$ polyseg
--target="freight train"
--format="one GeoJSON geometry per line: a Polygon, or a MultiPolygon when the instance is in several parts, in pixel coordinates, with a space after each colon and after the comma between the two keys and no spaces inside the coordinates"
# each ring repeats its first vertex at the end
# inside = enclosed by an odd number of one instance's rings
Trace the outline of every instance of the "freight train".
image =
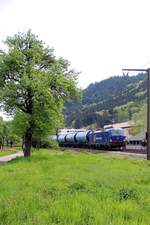
{"type": "Polygon", "coordinates": [[[119,128],[109,128],[111,129],[106,129],[102,131],[92,131],[94,130],[72,132],[64,133],[56,134],[58,135],[54,138],[58,141],[59,146],[64,147],[82,147],[96,149],[120,149],[125,146],[126,141],[126,137],[123,129],[119,128]]]}

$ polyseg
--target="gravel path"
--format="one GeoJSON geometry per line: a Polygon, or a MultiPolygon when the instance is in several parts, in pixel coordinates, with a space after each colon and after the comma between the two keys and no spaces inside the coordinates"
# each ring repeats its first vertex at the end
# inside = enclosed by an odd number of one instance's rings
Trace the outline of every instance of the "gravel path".
{"type": "Polygon", "coordinates": [[[0,165],[1,163],[5,163],[9,161],[10,161],[19,157],[22,157],[23,156],[23,152],[19,151],[21,152],[18,152],[14,154],[9,155],[0,157],[0,165]]]}

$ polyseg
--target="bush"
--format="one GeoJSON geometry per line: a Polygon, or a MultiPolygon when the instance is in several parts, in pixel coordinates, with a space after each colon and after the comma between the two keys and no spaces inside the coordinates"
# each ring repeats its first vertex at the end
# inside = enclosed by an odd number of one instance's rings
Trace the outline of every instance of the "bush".
{"type": "Polygon", "coordinates": [[[58,149],[59,147],[57,141],[49,140],[45,140],[33,139],[32,142],[32,147],[37,148],[51,148],[58,149]]]}

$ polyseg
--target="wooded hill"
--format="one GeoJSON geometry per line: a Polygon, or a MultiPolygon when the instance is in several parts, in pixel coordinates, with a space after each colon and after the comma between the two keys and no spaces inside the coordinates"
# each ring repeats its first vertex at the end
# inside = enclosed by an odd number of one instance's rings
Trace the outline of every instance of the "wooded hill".
{"type": "Polygon", "coordinates": [[[146,74],[139,74],[135,76],[117,76],[111,77],[103,81],[90,84],[87,88],[82,91],[82,96],[79,102],[71,101],[67,102],[64,109],[65,115],[65,122],[67,127],[71,127],[78,128],[84,127],[95,128],[102,127],[106,124],[121,122],[127,121],[132,119],[134,114],[138,112],[146,101],[146,88],[147,90],[146,81],[146,74]]]}

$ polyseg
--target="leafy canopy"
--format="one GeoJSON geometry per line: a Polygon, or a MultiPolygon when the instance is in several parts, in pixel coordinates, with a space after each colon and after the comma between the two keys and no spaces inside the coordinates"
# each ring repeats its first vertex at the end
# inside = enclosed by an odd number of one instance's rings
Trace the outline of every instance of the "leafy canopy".
{"type": "Polygon", "coordinates": [[[6,111],[14,116],[14,123],[18,129],[21,135],[28,132],[35,136],[42,136],[55,129],[63,122],[62,115],[63,103],[68,98],[80,96],[76,86],[77,74],[73,70],[69,70],[69,65],[68,61],[61,58],[57,59],[54,55],[54,50],[48,47],[29,30],[26,34],[20,33],[6,39],[5,43],[9,50],[6,52],[1,51],[0,56],[0,99],[4,109],[6,111]]]}

